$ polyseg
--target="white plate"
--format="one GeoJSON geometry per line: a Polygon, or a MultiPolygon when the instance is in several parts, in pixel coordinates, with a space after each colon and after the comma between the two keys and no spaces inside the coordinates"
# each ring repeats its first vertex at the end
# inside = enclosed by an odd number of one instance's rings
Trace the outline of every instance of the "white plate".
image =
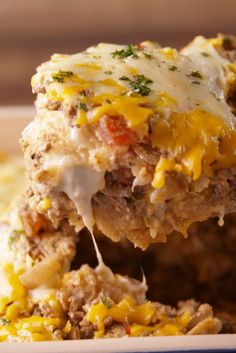
{"type": "Polygon", "coordinates": [[[152,352],[153,353],[165,352],[178,353],[183,352],[188,353],[205,352],[203,353],[236,352],[236,335],[232,334],[233,335],[211,335],[164,337],[126,338],[121,338],[89,340],[46,342],[22,343],[0,343],[0,352],[5,353],[88,353],[139,353],[143,352],[148,353],[152,352]]]}
{"type": "MultiPolygon", "coordinates": [[[[90,340],[45,342],[23,343],[0,343],[0,352],[3,353],[92,353],[121,353],[160,352],[193,352],[236,352],[236,334],[224,334],[220,335],[179,336],[172,337],[156,337],[134,338],[127,338],[90,340]]],[[[6,107],[0,108],[0,151],[19,152],[20,150],[18,141],[22,130],[33,117],[35,113],[34,107],[6,107]]]]}

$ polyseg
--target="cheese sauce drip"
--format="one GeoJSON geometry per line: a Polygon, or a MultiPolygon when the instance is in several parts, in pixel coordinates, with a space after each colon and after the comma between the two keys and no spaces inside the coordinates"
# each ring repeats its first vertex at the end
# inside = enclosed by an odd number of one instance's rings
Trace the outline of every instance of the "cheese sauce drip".
{"type": "Polygon", "coordinates": [[[110,276],[112,273],[110,269],[105,265],[100,252],[93,233],[93,227],[95,222],[93,217],[91,201],[94,194],[105,186],[104,173],[95,171],[85,167],[80,166],[76,166],[67,169],[64,173],[63,177],[60,182],[58,189],[61,191],[65,192],[74,203],[77,209],[79,215],[81,215],[84,224],[88,229],[91,235],[98,262],[97,270],[110,276]]]}

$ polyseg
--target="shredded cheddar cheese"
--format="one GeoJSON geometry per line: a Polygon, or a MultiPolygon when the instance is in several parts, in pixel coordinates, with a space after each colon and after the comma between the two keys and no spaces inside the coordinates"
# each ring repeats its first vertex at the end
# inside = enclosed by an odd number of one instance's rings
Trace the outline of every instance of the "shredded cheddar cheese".
{"type": "Polygon", "coordinates": [[[51,208],[51,199],[48,197],[47,197],[43,200],[43,204],[42,208],[47,210],[47,209],[51,208]]]}
{"type": "MultiPolygon", "coordinates": [[[[32,315],[34,304],[29,292],[20,279],[22,273],[20,270],[17,274],[13,268],[12,264],[9,264],[4,267],[3,272],[6,278],[7,284],[10,288],[8,295],[4,296],[0,295],[0,342],[8,341],[9,338],[12,341],[42,341],[62,339],[63,337],[54,335],[54,331],[58,328],[63,328],[66,324],[61,306],[55,296],[56,295],[50,295],[44,299],[44,304],[49,305],[53,314],[51,318],[32,315]]],[[[67,323],[66,332],[69,329],[67,323]]]]}
{"type": "Polygon", "coordinates": [[[114,101],[113,103],[104,105],[100,107],[94,109],[92,116],[92,118],[90,121],[94,123],[98,121],[102,116],[107,115],[120,115],[127,119],[129,127],[133,127],[141,124],[147,121],[147,120],[152,113],[152,110],[148,108],[142,107],[137,106],[136,104],[129,101],[120,102],[118,101],[114,101]]]}
{"type": "Polygon", "coordinates": [[[45,318],[38,316],[32,316],[28,318],[20,318],[16,320],[13,323],[9,322],[8,324],[0,326],[0,342],[8,341],[7,340],[10,335],[12,339],[18,341],[47,341],[61,339],[53,337],[53,332],[55,329],[60,327],[60,320],[57,318],[45,318]]]}
{"type": "Polygon", "coordinates": [[[172,107],[176,102],[177,101],[166,93],[164,92],[159,92],[158,95],[157,100],[156,98],[155,105],[156,109],[160,109],[162,107],[172,107]]]}
{"type": "Polygon", "coordinates": [[[234,150],[236,145],[235,122],[235,117],[226,101],[226,93],[229,86],[236,81],[236,72],[235,65],[220,55],[219,51],[224,39],[220,36],[216,38],[207,39],[198,37],[180,52],[170,47],[162,48],[150,42],[143,42],[136,46],[130,45],[126,46],[107,44],[103,43],[87,49],[85,53],[80,53],[69,56],[53,56],[52,61],[41,66],[32,80],[32,85],[37,87],[37,82],[45,82],[46,98],[60,101],[64,103],[66,107],[74,104],[77,110],[74,126],[76,130],[81,126],[92,125],[96,126],[103,116],[122,117],[126,122],[129,129],[140,132],[139,136],[149,138],[153,146],[159,149],[164,157],[160,159],[156,166],[152,184],[153,188],[162,188],[165,184],[166,173],[173,172],[181,173],[193,180],[197,180],[203,173],[210,175],[216,168],[222,168],[235,163],[234,150]],[[52,82],[52,76],[60,72],[61,68],[65,69],[63,82],[52,82]],[[80,108],[78,100],[86,105],[86,110],[80,108]]]}
{"type": "Polygon", "coordinates": [[[173,113],[169,119],[159,119],[155,125],[153,133],[151,137],[153,145],[163,150],[171,151],[170,158],[161,157],[156,167],[152,185],[157,188],[161,188],[165,183],[165,171],[172,171],[180,172],[188,176],[190,175],[194,181],[199,178],[203,169],[205,174],[210,175],[213,170],[217,168],[217,160],[227,163],[227,160],[230,154],[236,163],[233,146],[236,146],[236,129],[229,130],[221,118],[200,110],[196,110],[187,114],[173,113]],[[223,151],[222,147],[233,139],[234,142],[229,149],[223,151]]]}
{"type": "Polygon", "coordinates": [[[175,49],[168,47],[164,48],[159,50],[165,55],[163,56],[167,59],[176,59],[178,57],[178,53],[175,49]]]}
{"type": "Polygon", "coordinates": [[[126,321],[126,320],[130,323],[136,323],[142,325],[146,325],[150,324],[155,311],[152,304],[148,302],[144,304],[137,305],[132,298],[127,296],[121,302],[116,305],[111,305],[111,307],[107,306],[101,302],[90,307],[87,317],[88,321],[97,324],[99,333],[103,335],[105,327],[104,324],[104,319],[107,317],[111,317],[114,321],[122,323],[126,321]]]}
{"type": "Polygon", "coordinates": [[[100,70],[101,68],[101,66],[95,63],[77,63],[76,66],[79,67],[90,69],[96,70],[100,70]]]}
{"type": "Polygon", "coordinates": [[[87,315],[87,320],[97,325],[98,331],[97,329],[96,337],[102,337],[105,333],[105,326],[104,322],[105,318],[110,317],[114,322],[123,324],[129,327],[128,332],[129,335],[135,337],[149,334],[157,336],[160,335],[180,335],[184,334],[186,328],[191,319],[191,315],[188,311],[177,317],[171,318],[157,312],[157,310],[151,302],[147,302],[143,304],[138,304],[131,297],[127,296],[117,304],[114,304],[108,297],[106,301],[105,300],[91,306],[87,315]],[[158,323],[154,323],[155,316],[158,316],[158,323]]]}

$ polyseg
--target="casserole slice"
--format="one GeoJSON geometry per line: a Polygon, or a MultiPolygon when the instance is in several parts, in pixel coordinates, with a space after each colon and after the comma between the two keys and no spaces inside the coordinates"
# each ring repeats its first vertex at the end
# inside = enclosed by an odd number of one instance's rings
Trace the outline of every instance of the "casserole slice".
{"type": "Polygon", "coordinates": [[[72,55],[53,55],[50,61],[41,65],[32,79],[33,91],[37,93],[37,114],[34,120],[23,132],[21,143],[24,153],[30,185],[27,196],[31,207],[41,213],[45,213],[56,223],[65,217],[79,229],[86,225],[91,231],[94,224],[115,242],[125,237],[144,250],[150,243],[166,241],[166,236],[176,230],[186,235],[190,223],[218,216],[222,225],[224,215],[235,210],[236,139],[235,120],[236,69],[235,62],[235,37],[220,36],[212,39],[198,37],[180,52],[171,48],[160,48],[156,43],[144,42],[134,46],[116,45],[103,43],[89,48],[84,52],[72,55]]]}

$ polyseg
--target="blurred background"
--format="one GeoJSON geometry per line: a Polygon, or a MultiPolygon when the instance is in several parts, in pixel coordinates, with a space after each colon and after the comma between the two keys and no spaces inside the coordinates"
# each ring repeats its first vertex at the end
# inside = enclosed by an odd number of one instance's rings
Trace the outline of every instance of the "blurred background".
{"type": "Polygon", "coordinates": [[[236,0],[102,0],[0,0],[0,105],[32,104],[34,99],[31,92],[30,79],[36,68],[40,63],[47,60],[52,53],[74,53],[98,42],[104,41],[122,43],[135,43],[147,39],[158,41],[161,45],[167,45],[179,48],[192,39],[194,35],[201,34],[208,36],[215,36],[217,32],[236,33],[236,0]]]}

